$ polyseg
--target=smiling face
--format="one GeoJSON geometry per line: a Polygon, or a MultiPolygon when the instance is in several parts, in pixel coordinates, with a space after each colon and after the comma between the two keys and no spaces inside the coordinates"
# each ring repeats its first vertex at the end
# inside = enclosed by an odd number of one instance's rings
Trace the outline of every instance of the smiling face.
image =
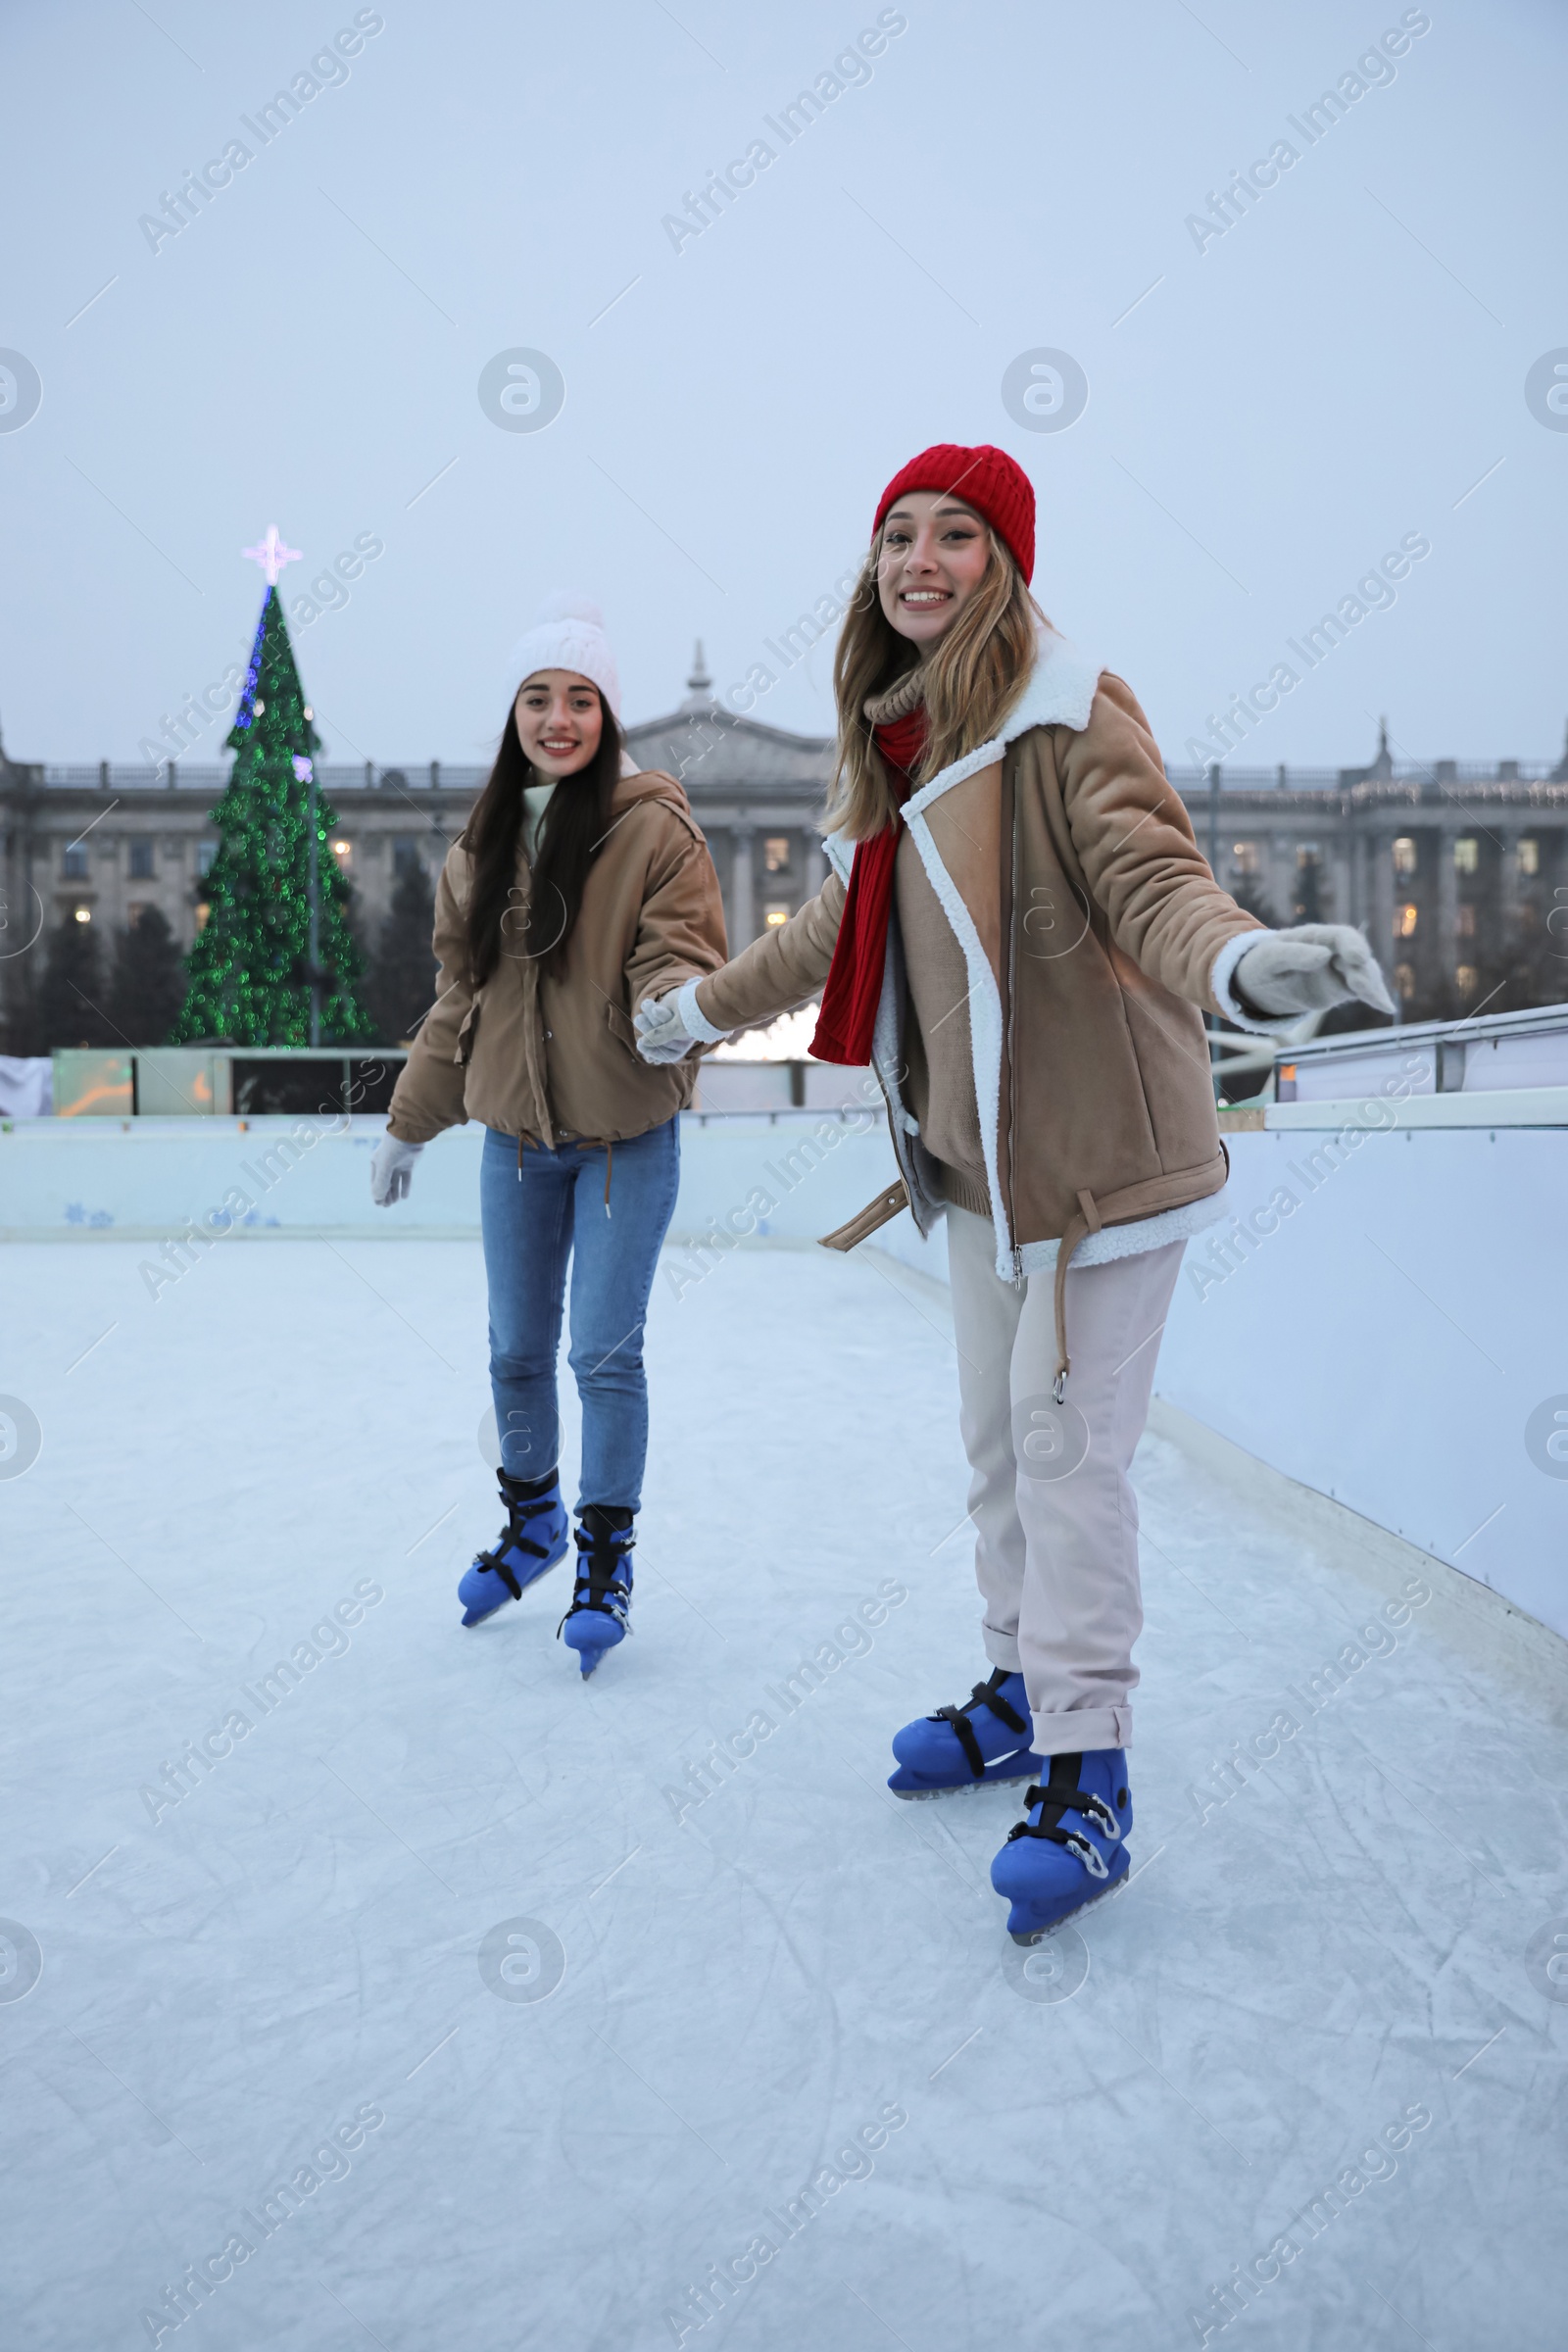
{"type": "Polygon", "coordinates": [[[951,495],[928,490],[906,493],[889,512],[883,526],[877,575],[881,609],[894,629],[922,648],[931,645],[947,631],[987,571],[992,557],[989,527],[973,509],[951,495]]]}
{"type": "Polygon", "coordinates": [[[580,674],[557,668],[535,671],[519,688],[514,705],[515,729],[525,758],[540,776],[558,780],[579,772],[593,760],[600,747],[603,731],[603,708],[598,687],[580,674]]]}

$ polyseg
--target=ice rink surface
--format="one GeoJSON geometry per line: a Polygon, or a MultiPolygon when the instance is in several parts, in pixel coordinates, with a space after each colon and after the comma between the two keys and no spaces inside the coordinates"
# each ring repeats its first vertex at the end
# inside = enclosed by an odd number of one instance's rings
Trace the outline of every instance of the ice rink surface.
{"type": "Polygon", "coordinates": [[[1561,2352],[1568,2296],[1564,2071],[1568,2034],[1567,1746],[1560,1655],[1485,1595],[1497,1639],[1389,1538],[1233,1480],[1165,1428],[1140,1454],[1147,1595],[1130,1886],[1031,1956],[1008,1944],[987,1867],[1019,1809],[1015,1791],[901,1805],[884,1790],[889,1733],[981,1676],[952,1355],[939,1296],[874,1256],[760,1249],[654,1298],[654,1439],[631,1640],[585,1685],[558,1640],[565,1568],[476,1632],[460,1629],[455,1580],[499,1520],[478,1433],[488,1403],[479,1251],[467,1243],[233,1243],[149,1298],[136,1244],[14,1247],[0,1262],[0,1387],[37,1416],[39,1458],[0,1484],[6,1788],[0,1975],[6,2177],[0,2340],[22,2352],[110,2352],[151,2342],[274,2352],[635,2352],[664,2345],[1127,2352],[1225,2341],[1282,2352],[1561,2352]]]}

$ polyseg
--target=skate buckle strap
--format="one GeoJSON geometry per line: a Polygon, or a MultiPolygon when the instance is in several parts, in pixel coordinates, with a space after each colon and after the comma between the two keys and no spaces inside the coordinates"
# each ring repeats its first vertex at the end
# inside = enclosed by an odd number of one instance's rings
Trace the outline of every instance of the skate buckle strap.
{"type": "Polygon", "coordinates": [[[1060,1827],[1063,1815],[1076,1812],[1108,1842],[1118,1842],[1125,1834],[1113,1810],[1103,1799],[1075,1786],[1083,1763],[1082,1755],[1054,1756],[1048,1785],[1033,1785],[1025,1792],[1026,1815],[1038,1804],[1041,1808],[1040,1822],[1019,1821],[1008,1833],[1008,1843],[1022,1837],[1042,1838],[1061,1845],[1077,1857],[1092,1878],[1102,1879],[1108,1876],[1107,1865],[1096,1846],[1082,1832],[1060,1827]]]}
{"type": "Polygon", "coordinates": [[[1103,1879],[1108,1876],[1107,1866],[1097,1849],[1088,1839],[1069,1832],[1062,1839],[1064,1846],[1082,1862],[1092,1877],[1103,1879]]]}
{"type": "Polygon", "coordinates": [[[473,1565],[483,1571],[492,1571],[500,1576],[514,1600],[520,1598],[522,1589],[514,1573],[504,1557],[502,1548],[499,1544],[494,1550],[476,1554],[473,1565]]]}
{"type": "Polygon", "coordinates": [[[1080,1792],[1081,1800],[1079,1808],[1110,1842],[1119,1840],[1123,1833],[1115,1815],[1107,1803],[1097,1796],[1090,1795],[1080,1792]]]}
{"type": "Polygon", "coordinates": [[[523,1533],[523,1523],[556,1507],[554,1494],[530,1499],[508,1498],[509,1527],[491,1550],[477,1553],[473,1563],[475,1567],[497,1573],[509,1589],[513,1598],[520,1598],[522,1589],[504,1554],[508,1549],[516,1549],[542,1560],[549,1558],[548,1548],[523,1533]]]}
{"type": "Polygon", "coordinates": [[[986,1763],[968,1717],[974,1709],[984,1704],[1007,1727],[1021,1737],[1027,1737],[1028,1727],[1011,1704],[1001,1695],[1000,1686],[1007,1670],[998,1667],[988,1682],[975,1685],[966,1703],[942,1707],[931,1720],[948,1722],[956,1734],[974,1780],[979,1781],[985,1777],[986,1763]]]}
{"type": "Polygon", "coordinates": [[[629,1633],[630,1583],[621,1581],[627,1558],[636,1542],[630,1528],[614,1529],[602,1526],[593,1530],[581,1525],[573,1532],[579,1552],[579,1567],[571,1603],[558,1627],[558,1637],[567,1617],[590,1608],[615,1618],[629,1633]]]}

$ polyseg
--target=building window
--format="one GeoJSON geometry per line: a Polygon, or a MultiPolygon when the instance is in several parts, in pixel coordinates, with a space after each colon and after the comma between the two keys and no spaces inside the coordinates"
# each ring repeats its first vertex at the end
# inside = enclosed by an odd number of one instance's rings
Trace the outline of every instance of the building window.
{"type": "Polygon", "coordinates": [[[769,837],[764,839],[763,848],[765,873],[775,874],[787,871],[790,863],[790,845],[787,837],[769,837]]]}
{"type": "Polygon", "coordinates": [[[1396,966],[1394,977],[1396,993],[1401,1001],[1408,1002],[1414,998],[1416,985],[1414,969],[1409,963],[1401,962],[1396,966]]]}
{"type": "Polygon", "coordinates": [[[197,869],[200,876],[205,877],[210,873],[217,857],[219,847],[217,843],[204,841],[198,845],[197,856],[197,869]]]}
{"type": "Polygon", "coordinates": [[[1534,838],[1525,838],[1517,842],[1516,858],[1518,871],[1522,876],[1533,877],[1540,873],[1540,845],[1534,838]]]}
{"type": "Polygon", "coordinates": [[[1479,976],[1475,966],[1465,963],[1456,967],[1455,974],[1456,987],[1461,995],[1467,997],[1475,992],[1479,984],[1479,976]]]}
{"type": "Polygon", "coordinates": [[[1474,874],[1478,871],[1479,856],[1479,843],[1475,837],[1461,837],[1453,843],[1453,863],[1456,872],[1463,874],[1474,874]]]}
{"type": "Polygon", "coordinates": [[[787,905],[771,904],[766,907],[764,920],[766,928],[780,928],[790,920],[791,909],[787,905]]]}
{"type": "Polygon", "coordinates": [[[1412,903],[1407,903],[1396,908],[1395,925],[1396,937],[1408,938],[1414,935],[1418,920],[1418,906],[1412,903]]]}
{"type": "Polygon", "coordinates": [[[1253,842],[1240,842],[1233,845],[1232,857],[1236,870],[1244,877],[1255,877],[1260,869],[1260,857],[1258,845],[1253,842]]]}
{"type": "Polygon", "coordinates": [[[393,838],[393,864],[394,876],[398,878],[420,870],[422,866],[419,842],[416,837],[402,836],[393,838]]]}
{"type": "Polygon", "coordinates": [[[1403,877],[1413,876],[1417,869],[1417,845],[1412,837],[1399,837],[1393,843],[1393,862],[1396,875],[1403,877]]]}
{"type": "Polygon", "coordinates": [[[128,871],[130,879],[152,879],[155,873],[154,858],[155,843],[149,841],[134,841],[129,845],[128,871]]]}
{"type": "Polygon", "coordinates": [[[1474,904],[1466,903],[1457,906],[1455,916],[1455,930],[1458,937],[1464,939],[1473,939],[1476,934],[1476,909],[1474,904]]]}
{"type": "Polygon", "coordinates": [[[62,860],[62,874],[64,878],[84,879],[88,873],[88,853],[84,843],[77,842],[69,845],[64,849],[62,860]]]}
{"type": "Polygon", "coordinates": [[[353,845],[349,840],[340,837],[334,839],[331,843],[332,854],[340,871],[347,873],[352,870],[353,858],[353,845]]]}

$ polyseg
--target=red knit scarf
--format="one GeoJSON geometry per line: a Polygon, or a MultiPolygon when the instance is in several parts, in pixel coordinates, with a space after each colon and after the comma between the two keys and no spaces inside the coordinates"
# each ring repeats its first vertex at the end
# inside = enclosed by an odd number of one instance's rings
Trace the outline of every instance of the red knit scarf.
{"type": "Polygon", "coordinates": [[[810,1053],[819,1060],[860,1068],[869,1062],[884,972],[896,859],[904,828],[903,806],[913,789],[910,772],[918,762],[926,740],[926,715],[922,705],[912,711],[874,730],[874,741],[887,768],[900,805],[900,813],[878,833],[857,843],[843,912],[810,1053]]]}

